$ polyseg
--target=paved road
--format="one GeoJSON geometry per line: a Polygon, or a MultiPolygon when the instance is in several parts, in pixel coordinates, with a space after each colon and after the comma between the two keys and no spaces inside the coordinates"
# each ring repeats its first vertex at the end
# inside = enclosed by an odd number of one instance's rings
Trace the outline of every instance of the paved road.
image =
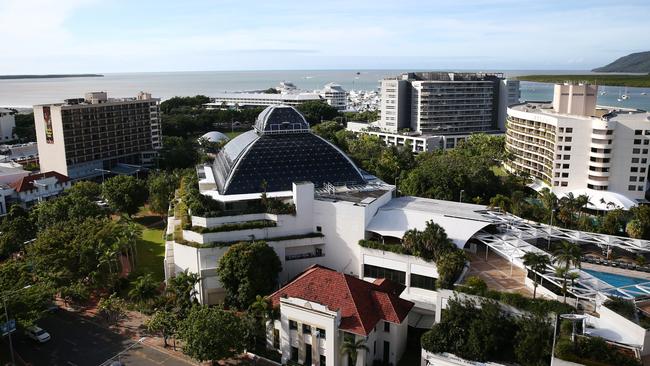
{"type": "MultiPolygon", "coordinates": [[[[135,340],[113,333],[107,329],[86,321],[80,316],[62,310],[40,321],[38,325],[45,329],[51,334],[52,338],[48,343],[38,344],[19,333],[14,333],[14,346],[17,353],[27,362],[35,366],[45,365],[78,366],[98,366],[135,343],[135,340]]],[[[125,365],[144,366],[154,366],[158,365],[173,366],[187,366],[191,364],[143,344],[137,344],[121,355],[120,359],[125,365]]]]}

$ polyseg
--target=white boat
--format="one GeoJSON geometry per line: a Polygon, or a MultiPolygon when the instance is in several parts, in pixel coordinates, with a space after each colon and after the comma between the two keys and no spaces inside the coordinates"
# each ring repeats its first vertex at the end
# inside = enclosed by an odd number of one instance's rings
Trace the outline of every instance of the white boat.
{"type": "Polygon", "coordinates": [[[647,95],[647,93],[645,92],[641,92],[641,95],[647,95]]]}
{"type": "Polygon", "coordinates": [[[629,94],[628,93],[627,88],[626,86],[625,91],[621,97],[624,100],[626,100],[630,98],[629,94]]]}

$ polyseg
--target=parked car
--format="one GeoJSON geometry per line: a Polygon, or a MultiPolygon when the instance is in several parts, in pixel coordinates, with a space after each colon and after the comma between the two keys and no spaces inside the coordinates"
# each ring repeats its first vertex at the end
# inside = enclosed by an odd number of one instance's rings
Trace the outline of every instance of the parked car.
{"type": "Polygon", "coordinates": [[[35,341],[40,343],[44,343],[50,340],[51,338],[50,334],[48,332],[41,328],[37,326],[31,326],[25,330],[25,335],[31,339],[35,341]]]}

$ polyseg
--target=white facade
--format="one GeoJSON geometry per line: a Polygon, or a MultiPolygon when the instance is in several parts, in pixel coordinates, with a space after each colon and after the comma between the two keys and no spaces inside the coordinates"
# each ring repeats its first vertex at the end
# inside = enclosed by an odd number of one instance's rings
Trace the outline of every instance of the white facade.
{"type": "Polygon", "coordinates": [[[502,74],[438,72],[418,72],[416,73],[406,73],[398,77],[387,78],[381,81],[381,118],[378,124],[381,130],[391,132],[407,130],[433,135],[466,134],[495,131],[502,127],[507,105],[518,102],[519,96],[519,81],[505,80],[502,74]]]}
{"type": "Polygon", "coordinates": [[[323,101],[320,95],[313,93],[278,94],[256,93],[218,93],[211,96],[211,102],[203,105],[208,109],[236,108],[259,107],[263,107],[273,105],[281,105],[298,106],[303,103],[310,101],[323,101]]]}
{"type": "Polygon", "coordinates": [[[280,308],[280,320],[274,321],[272,329],[267,335],[267,344],[271,349],[278,345],[283,364],[291,360],[304,364],[307,358],[307,354],[311,348],[311,365],[320,366],[372,366],[375,360],[382,360],[387,364],[397,365],[406,347],[408,327],[407,318],[400,324],[383,321],[378,322],[374,329],[366,336],[357,335],[339,330],[341,316],[340,312],[330,309],[326,306],[298,298],[281,299],[280,308]],[[341,353],[340,348],[346,337],[354,337],[355,341],[363,339],[368,351],[360,351],[357,358],[356,365],[350,365],[348,356],[341,353]],[[303,325],[308,325],[312,332],[307,333],[303,332],[303,325]],[[295,322],[297,329],[292,329],[289,322],[295,322]],[[321,329],[325,331],[325,337],[321,337],[321,329]]]}
{"type": "Polygon", "coordinates": [[[0,141],[4,142],[14,140],[15,138],[14,132],[15,126],[15,118],[12,111],[7,109],[0,108],[0,141]]]}
{"type": "MultiPolygon", "coordinates": [[[[540,183],[551,188],[558,196],[572,192],[576,195],[587,194],[591,197],[594,209],[607,209],[606,205],[600,202],[601,197],[607,202],[612,201],[626,209],[644,200],[648,186],[647,180],[650,154],[650,113],[606,107],[595,108],[591,113],[583,114],[585,106],[595,105],[596,91],[589,87],[588,91],[593,101],[578,100],[567,95],[553,105],[564,110],[571,109],[581,114],[570,114],[558,113],[550,103],[525,103],[508,107],[508,128],[505,147],[515,156],[508,164],[510,169],[529,174],[540,183]]],[[[566,86],[557,85],[555,91],[562,94],[566,86]]]]}
{"type": "MultiPolygon", "coordinates": [[[[382,139],[386,144],[396,146],[404,146],[409,145],[414,153],[425,152],[443,149],[450,149],[454,148],[460,143],[466,140],[472,134],[452,134],[446,135],[424,134],[417,132],[391,132],[386,130],[382,130],[377,123],[347,122],[347,129],[348,131],[376,136],[382,139]]],[[[498,136],[502,133],[496,133],[498,136]]]]}
{"type": "Polygon", "coordinates": [[[340,111],[347,109],[347,93],[340,85],[333,83],[328,83],[318,94],[331,106],[335,108],[340,111]]]}

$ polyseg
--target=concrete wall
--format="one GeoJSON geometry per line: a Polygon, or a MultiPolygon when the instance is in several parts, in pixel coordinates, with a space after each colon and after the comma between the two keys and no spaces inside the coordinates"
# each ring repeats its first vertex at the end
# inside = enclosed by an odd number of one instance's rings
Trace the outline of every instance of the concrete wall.
{"type": "Polygon", "coordinates": [[[43,114],[43,106],[34,106],[35,127],[38,144],[39,162],[41,171],[55,171],[64,175],[70,176],[67,168],[61,112],[61,106],[50,106],[53,135],[53,143],[46,143],[45,121],[43,114]]]}

